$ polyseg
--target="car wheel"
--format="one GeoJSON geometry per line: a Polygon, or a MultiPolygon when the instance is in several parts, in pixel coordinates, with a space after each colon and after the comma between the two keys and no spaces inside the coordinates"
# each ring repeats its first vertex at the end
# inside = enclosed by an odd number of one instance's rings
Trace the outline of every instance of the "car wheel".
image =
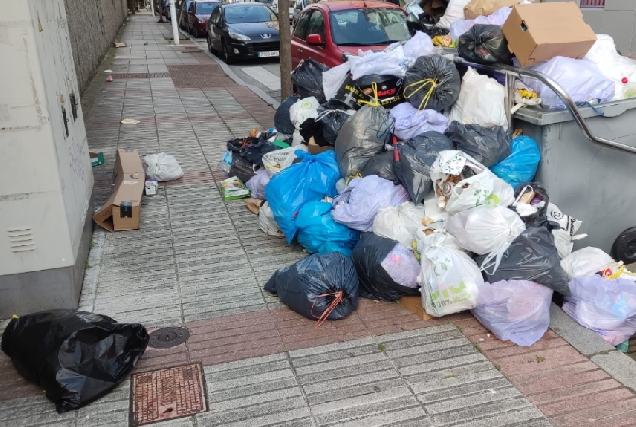
{"type": "Polygon", "coordinates": [[[235,59],[230,56],[229,52],[229,48],[224,40],[221,41],[223,53],[223,59],[227,64],[231,64],[235,62],[234,60],[235,59]]]}
{"type": "Polygon", "coordinates": [[[611,252],[614,258],[627,264],[636,262],[636,227],[633,227],[626,230],[618,236],[613,244],[611,252]]]}

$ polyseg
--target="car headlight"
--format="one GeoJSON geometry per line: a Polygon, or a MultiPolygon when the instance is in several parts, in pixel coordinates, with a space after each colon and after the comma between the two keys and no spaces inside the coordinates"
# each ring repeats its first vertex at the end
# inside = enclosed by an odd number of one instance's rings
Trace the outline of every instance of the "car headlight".
{"type": "Polygon", "coordinates": [[[251,40],[251,38],[243,34],[230,30],[229,29],[228,33],[230,37],[235,39],[238,40],[246,41],[251,40]]]}

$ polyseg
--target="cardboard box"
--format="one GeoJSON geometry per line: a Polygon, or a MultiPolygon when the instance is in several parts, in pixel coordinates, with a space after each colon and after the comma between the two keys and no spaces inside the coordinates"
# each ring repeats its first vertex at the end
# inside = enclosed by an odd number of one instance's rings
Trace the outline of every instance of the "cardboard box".
{"type": "Polygon", "coordinates": [[[334,150],[334,147],[328,146],[318,146],[315,142],[314,138],[312,136],[309,141],[307,146],[308,148],[308,152],[311,154],[317,154],[330,150],[334,150]]]}
{"type": "Polygon", "coordinates": [[[250,192],[248,188],[241,181],[238,177],[234,176],[229,178],[222,181],[222,194],[225,201],[237,200],[238,199],[250,197],[250,192]]]}
{"type": "Polygon", "coordinates": [[[114,175],[115,189],[110,197],[93,217],[96,223],[110,231],[117,231],[139,229],[140,217],[140,205],[145,186],[145,175],[141,160],[136,150],[117,149],[114,175]]]}
{"type": "Polygon", "coordinates": [[[583,21],[582,13],[576,3],[570,2],[551,2],[549,3],[537,3],[515,6],[502,29],[507,40],[509,49],[517,58],[522,66],[530,66],[550,59],[557,56],[561,56],[579,59],[585,56],[596,40],[596,36],[592,28],[583,21]]]}
{"type": "Polygon", "coordinates": [[[405,296],[407,297],[402,297],[399,301],[401,305],[418,316],[421,320],[428,320],[433,317],[426,313],[422,306],[422,300],[421,296],[405,296]]]}

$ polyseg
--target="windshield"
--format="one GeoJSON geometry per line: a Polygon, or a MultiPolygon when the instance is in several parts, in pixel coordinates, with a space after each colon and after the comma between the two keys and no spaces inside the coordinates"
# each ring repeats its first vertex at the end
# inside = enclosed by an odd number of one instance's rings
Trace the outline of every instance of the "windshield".
{"type": "Polygon", "coordinates": [[[367,8],[365,9],[353,9],[334,12],[330,12],[330,23],[333,41],[337,45],[363,46],[384,45],[409,39],[409,31],[406,24],[406,14],[399,9],[367,8]]]}
{"type": "Polygon", "coordinates": [[[211,15],[214,10],[220,3],[218,2],[214,2],[198,3],[197,1],[196,6],[196,13],[198,14],[202,14],[211,15]]]}
{"type": "Polygon", "coordinates": [[[228,24],[247,23],[253,23],[277,21],[277,16],[268,7],[256,4],[250,5],[231,7],[225,8],[225,19],[228,24]]]}

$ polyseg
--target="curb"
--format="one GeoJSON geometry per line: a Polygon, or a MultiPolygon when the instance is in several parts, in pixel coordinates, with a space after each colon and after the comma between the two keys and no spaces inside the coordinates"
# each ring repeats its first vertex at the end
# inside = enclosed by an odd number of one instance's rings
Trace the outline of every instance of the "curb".
{"type": "MultiPolygon", "coordinates": [[[[206,49],[202,49],[199,45],[191,39],[194,45],[204,52],[209,57],[214,60],[231,79],[241,86],[247,87],[264,101],[275,109],[279,108],[280,103],[274,99],[261,89],[253,85],[247,83],[232,71],[228,65],[212,54],[206,49]]],[[[180,33],[191,38],[192,36],[181,29],[178,29],[180,33]]]]}

